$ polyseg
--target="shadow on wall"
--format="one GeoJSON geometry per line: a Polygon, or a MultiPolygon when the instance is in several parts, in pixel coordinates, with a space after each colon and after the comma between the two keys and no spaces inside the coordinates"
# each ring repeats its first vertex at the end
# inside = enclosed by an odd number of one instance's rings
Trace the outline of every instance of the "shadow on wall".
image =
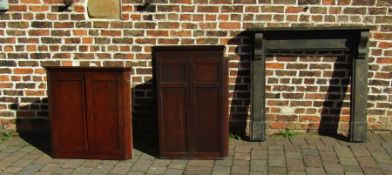
{"type": "MultiPolygon", "coordinates": [[[[342,125],[344,130],[348,130],[349,120],[350,116],[349,111],[350,104],[349,100],[350,96],[346,94],[350,84],[351,71],[352,64],[350,55],[345,52],[322,51],[316,52],[294,52],[285,52],[273,53],[267,56],[267,59],[274,56],[291,57],[295,58],[299,56],[325,58],[327,62],[334,62],[332,68],[327,70],[331,74],[325,82],[319,84],[318,77],[311,77],[315,79],[315,86],[320,86],[318,93],[325,95],[324,101],[315,102],[312,107],[318,109],[315,115],[319,117],[320,123],[313,126],[307,126],[307,131],[313,130],[317,130],[320,135],[326,135],[345,140],[348,138],[338,134],[339,121],[344,123],[342,125]]],[[[235,58],[230,63],[229,68],[237,67],[238,72],[233,85],[230,85],[232,100],[230,106],[230,131],[234,134],[239,135],[243,138],[248,139],[247,132],[247,120],[250,120],[250,71],[250,62],[252,58],[253,42],[253,33],[248,31],[243,31],[228,41],[228,46],[235,46],[235,56],[229,56],[235,58]]],[[[278,94],[272,93],[267,87],[274,85],[269,83],[267,77],[266,80],[266,100],[273,98],[283,99],[282,94],[287,92],[278,92],[278,94]]],[[[267,115],[271,113],[266,105],[267,129],[271,128],[268,121],[272,119],[267,115]]],[[[272,77],[271,70],[267,70],[265,75],[272,77]]],[[[293,122],[288,119],[283,119],[286,123],[293,122]]],[[[291,77],[302,79],[303,82],[306,77],[291,77]]],[[[289,83],[284,85],[296,86],[297,85],[289,83]]],[[[306,92],[306,87],[304,92],[297,91],[297,93],[302,93],[306,92]]],[[[236,73],[230,72],[231,77],[236,73]]],[[[284,68],[280,70],[286,70],[284,68]]],[[[322,68],[320,71],[324,71],[322,68]]],[[[314,99],[308,99],[311,101],[314,99]]]]}
{"type": "Polygon", "coordinates": [[[320,124],[318,132],[321,135],[327,135],[335,137],[344,140],[348,140],[348,138],[342,135],[338,132],[339,126],[339,121],[345,122],[346,125],[342,125],[342,129],[347,130],[349,125],[350,117],[350,110],[343,110],[343,108],[350,109],[350,102],[345,102],[350,100],[350,95],[346,94],[349,89],[350,84],[350,78],[352,74],[352,57],[347,54],[343,56],[337,56],[336,61],[333,67],[333,72],[331,78],[329,82],[328,90],[326,92],[326,97],[323,103],[322,107],[320,124]]]}
{"type": "Polygon", "coordinates": [[[19,103],[15,103],[11,105],[11,109],[16,110],[16,130],[19,136],[24,140],[36,148],[40,150],[46,154],[50,155],[50,142],[49,121],[47,120],[48,112],[48,98],[43,98],[45,99],[37,100],[32,102],[28,105],[20,105],[19,103]]]}
{"type": "Polygon", "coordinates": [[[133,114],[133,147],[138,150],[144,153],[148,154],[152,156],[158,156],[158,119],[156,114],[157,112],[155,97],[154,82],[152,79],[142,84],[137,85],[132,88],[133,96],[132,106],[133,114]]]}
{"type": "MultiPolygon", "coordinates": [[[[235,55],[229,55],[230,62],[229,63],[229,69],[235,67],[237,71],[229,70],[229,76],[237,75],[234,81],[234,85],[229,85],[229,97],[232,97],[231,104],[229,100],[229,104],[230,105],[229,112],[230,126],[229,124],[230,131],[233,135],[237,135],[245,140],[249,140],[247,133],[247,122],[250,118],[249,119],[250,105],[250,63],[252,55],[252,33],[247,31],[243,31],[232,38],[228,42],[228,47],[225,48],[232,52],[231,47],[234,46],[234,51],[235,55]]],[[[232,81],[229,77],[229,83],[232,83],[232,81]]]]}

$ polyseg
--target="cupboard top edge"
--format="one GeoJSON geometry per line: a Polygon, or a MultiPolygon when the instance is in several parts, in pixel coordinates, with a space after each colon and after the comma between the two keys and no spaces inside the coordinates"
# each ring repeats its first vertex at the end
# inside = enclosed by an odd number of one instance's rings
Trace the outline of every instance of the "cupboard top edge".
{"type": "Polygon", "coordinates": [[[48,66],[43,68],[47,69],[45,70],[52,71],[62,71],[66,70],[73,71],[131,71],[132,69],[132,67],[86,67],[68,66],[48,66]]]}

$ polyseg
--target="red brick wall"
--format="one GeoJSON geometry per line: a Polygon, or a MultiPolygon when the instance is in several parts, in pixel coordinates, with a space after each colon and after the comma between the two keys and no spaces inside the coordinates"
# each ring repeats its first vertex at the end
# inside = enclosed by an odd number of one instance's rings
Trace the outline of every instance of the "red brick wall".
{"type": "MultiPolygon", "coordinates": [[[[244,32],[247,28],[256,27],[325,26],[354,25],[375,25],[370,37],[369,74],[369,103],[368,108],[369,130],[391,130],[392,100],[392,1],[388,0],[204,0],[161,0],[153,1],[153,11],[138,11],[138,6],[142,5],[142,0],[122,0],[122,20],[89,19],[86,14],[85,2],[75,2],[71,12],[59,12],[63,0],[10,0],[10,10],[0,15],[0,113],[1,125],[13,128],[17,117],[19,129],[38,130],[44,128],[38,124],[47,122],[46,76],[43,66],[53,65],[60,66],[133,66],[134,118],[140,123],[153,121],[153,98],[151,59],[151,47],[155,45],[190,45],[219,44],[227,46],[225,55],[230,59],[230,106],[231,126],[246,130],[246,122],[249,118],[249,61],[251,50],[249,36],[244,32]]],[[[329,123],[328,127],[338,128],[339,132],[346,132],[348,127],[349,113],[349,97],[350,57],[334,54],[313,54],[282,56],[271,55],[267,63],[267,99],[268,133],[276,133],[286,128],[304,131],[317,131],[320,123],[329,123]]]]}

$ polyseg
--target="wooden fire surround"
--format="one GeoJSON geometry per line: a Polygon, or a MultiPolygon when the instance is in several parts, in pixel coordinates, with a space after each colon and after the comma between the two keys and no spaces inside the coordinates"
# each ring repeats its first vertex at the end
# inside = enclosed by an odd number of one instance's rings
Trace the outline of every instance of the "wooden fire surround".
{"type": "Polygon", "coordinates": [[[362,27],[354,26],[344,27],[341,26],[337,27],[298,28],[268,28],[248,29],[252,34],[254,43],[253,56],[251,63],[251,112],[250,135],[250,140],[255,141],[261,141],[265,140],[266,131],[265,100],[265,67],[266,57],[272,51],[349,51],[353,54],[352,63],[351,94],[350,121],[350,141],[355,142],[362,142],[366,141],[367,135],[367,119],[368,73],[368,49],[369,27],[362,27]]]}

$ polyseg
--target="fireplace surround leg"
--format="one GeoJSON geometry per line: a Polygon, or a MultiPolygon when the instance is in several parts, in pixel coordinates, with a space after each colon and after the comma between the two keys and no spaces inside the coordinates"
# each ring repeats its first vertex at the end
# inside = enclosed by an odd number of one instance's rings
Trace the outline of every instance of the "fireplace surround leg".
{"type": "Polygon", "coordinates": [[[350,141],[355,142],[362,142],[366,141],[367,137],[367,109],[368,87],[368,61],[367,57],[368,53],[368,41],[369,31],[361,31],[360,35],[357,54],[356,52],[353,59],[352,69],[351,96],[351,107],[350,112],[351,110],[350,133],[350,141]]]}
{"type": "Polygon", "coordinates": [[[265,111],[265,54],[263,40],[263,33],[255,33],[254,44],[255,47],[253,60],[251,62],[251,111],[250,134],[250,141],[264,141],[265,139],[266,124],[265,111]]]}

